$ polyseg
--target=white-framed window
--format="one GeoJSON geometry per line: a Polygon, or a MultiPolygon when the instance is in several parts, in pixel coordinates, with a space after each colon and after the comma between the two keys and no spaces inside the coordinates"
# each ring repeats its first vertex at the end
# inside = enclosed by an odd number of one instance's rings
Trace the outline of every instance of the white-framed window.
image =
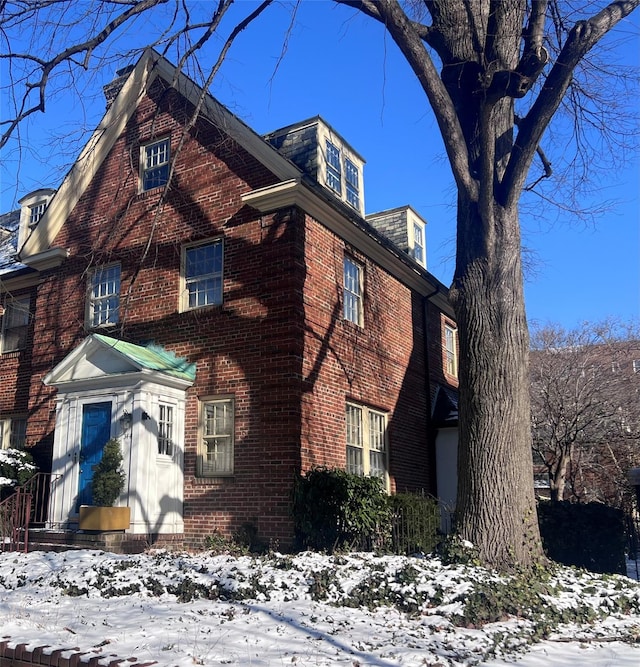
{"type": "Polygon", "coordinates": [[[424,266],[426,262],[425,253],[424,233],[424,229],[421,224],[414,222],[413,225],[413,256],[415,260],[424,266]]]}
{"type": "Polygon", "coordinates": [[[345,157],[345,170],[346,192],[346,199],[349,204],[358,210],[360,209],[359,194],[359,174],[357,166],[352,161],[345,157]]]}
{"type": "Polygon", "coordinates": [[[640,359],[637,359],[633,360],[633,372],[636,373],[640,373],[640,359]]]}
{"type": "Polygon", "coordinates": [[[364,406],[347,402],[346,409],[346,471],[353,474],[380,477],[387,489],[388,469],[387,422],[387,414],[364,406]]]}
{"type": "Polygon", "coordinates": [[[352,322],[362,327],[362,267],[348,256],[344,256],[343,297],[343,315],[344,319],[352,322]]]}
{"type": "Polygon", "coordinates": [[[339,148],[330,141],[326,139],[326,182],[329,187],[339,194],[342,192],[342,178],[341,155],[339,148]]]}
{"type": "Polygon", "coordinates": [[[169,137],[164,139],[147,144],[141,147],[141,188],[143,192],[157,187],[164,186],[168,182],[169,174],[170,146],[169,137]]]}
{"type": "Polygon", "coordinates": [[[231,396],[201,400],[200,406],[200,434],[198,446],[197,472],[199,476],[208,477],[225,476],[232,475],[234,470],[234,400],[231,396]]]}
{"type": "Polygon", "coordinates": [[[22,350],[26,345],[30,320],[30,298],[27,296],[9,299],[5,304],[2,320],[0,348],[0,353],[22,350]]]}
{"type": "Polygon", "coordinates": [[[221,305],[223,298],[223,240],[216,240],[183,247],[182,260],[183,297],[181,307],[183,311],[211,305],[221,305]]]}
{"type": "Polygon", "coordinates": [[[325,175],[326,185],[359,212],[361,208],[360,171],[357,163],[346,155],[344,149],[327,138],[325,144],[325,160],[326,170],[325,175]]]}
{"type": "Polygon", "coordinates": [[[25,449],[26,443],[26,434],[27,420],[23,417],[9,417],[11,418],[0,419],[0,449],[6,449],[10,448],[17,449],[25,449]]]}
{"type": "Polygon", "coordinates": [[[119,310],[121,275],[120,263],[107,266],[96,268],[91,276],[89,291],[87,320],[90,327],[98,327],[114,325],[119,321],[119,310]]]}
{"type": "Polygon", "coordinates": [[[40,201],[29,207],[29,227],[34,227],[38,222],[44,213],[47,205],[47,201],[40,201]]]}
{"type": "Polygon", "coordinates": [[[158,449],[158,455],[172,457],[174,452],[174,409],[172,405],[160,403],[158,417],[158,435],[157,439],[158,449]]]}
{"type": "Polygon", "coordinates": [[[445,346],[445,370],[447,374],[452,376],[457,377],[458,373],[457,340],[457,332],[455,328],[445,323],[444,330],[445,346]]]}

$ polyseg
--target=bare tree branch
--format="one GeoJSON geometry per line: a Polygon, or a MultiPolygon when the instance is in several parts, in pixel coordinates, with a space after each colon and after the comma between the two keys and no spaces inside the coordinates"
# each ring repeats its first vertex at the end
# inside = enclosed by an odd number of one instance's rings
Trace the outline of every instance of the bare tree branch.
{"type": "Polygon", "coordinates": [[[571,31],[537,98],[521,123],[504,179],[504,183],[508,201],[515,203],[519,198],[530,166],[543,134],[561,103],[571,81],[574,69],[582,57],[613,27],[640,5],[640,0],[617,0],[610,4],[589,20],[578,22],[571,31]]]}

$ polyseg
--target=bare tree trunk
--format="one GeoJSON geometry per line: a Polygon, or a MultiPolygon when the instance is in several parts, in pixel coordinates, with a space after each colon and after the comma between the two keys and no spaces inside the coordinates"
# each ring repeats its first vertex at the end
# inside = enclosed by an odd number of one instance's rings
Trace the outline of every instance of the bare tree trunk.
{"type": "Polygon", "coordinates": [[[565,491],[567,470],[570,459],[570,455],[568,455],[563,451],[560,455],[555,471],[550,480],[551,489],[551,500],[555,502],[563,500],[565,491]]]}
{"type": "Polygon", "coordinates": [[[484,562],[502,568],[507,568],[515,562],[527,566],[542,558],[532,479],[531,433],[529,417],[528,331],[525,317],[517,209],[505,209],[493,202],[488,215],[481,215],[478,203],[459,199],[458,220],[459,246],[457,268],[452,294],[460,331],[461,374],[460,379],[460,439],[466,446],[460,448],[458,475],[459,479],[458,531],[460,535],[478,547],[484,562]],[[487,238],[493,238],[493,243],[487,245],[487,238]]]}

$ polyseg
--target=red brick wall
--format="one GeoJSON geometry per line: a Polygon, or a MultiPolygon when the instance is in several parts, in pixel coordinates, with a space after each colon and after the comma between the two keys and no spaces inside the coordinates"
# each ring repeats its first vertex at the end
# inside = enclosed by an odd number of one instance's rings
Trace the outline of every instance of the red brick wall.
{"type": "Polygon", "coordinates": [[[425,354],[422,299],[378,266],[353,249],[312,219],[308,219],[306,229],[305,329],[303,435],[303,468],[315,465],[344,466],[346,454],[345,435],[345,402],[351,400],[387,413],[391,485],[393,490],[421,489],[430,490],[429,469],[432,458],[427,446],[428,398],[425,381],[425,354]],[[362,265],[364,279],[363,292],[364,320],[362,328],[342,318],[343,257],[346,253],[362,265]]]}
{"type": "MultiPolygon", "coordinates": [[[[172,152],[176,152],[187,109],[178,95],[157,85],[141,104],[54,243],[70,249],[70,259],[45,275],[38,291],[29,402],[30,420],[28,437],[50,450],[54,425],[54,390],[43,386],[42,377],[85,338],[86,281],[92,268],[116,260],[121,262],[121,322],[111,334],[133,342],[153,341],[197,364],[196,382],[186,395],[184,512],[186,545],[197,546],[216,530],[229,533],[251,523],[262,540],[278,540],[285,547],[291,537],[290,494],[294,474],[317,464],[345,466],[345,402],[348,398],[388,413],[392,488],[432,490],[432,455],[427,443],[429,399],[426,383],[423,301],[318,223],[295,209],[264,217],[242,204],[240,194],[277,181],[263,166],[208,123],[198,122],[179,154],[172,185],[161,207],[161,190],[137,193],[139,144],[170,133],[172,152]],[[195,477],[199,398],[228,394],[235,397],[235,470],[232,478],[207,479],[195,477]],[[224,304],[183,313],[178,312],[181,245],[209,238],[224,238],[224,304]],[[363,263],[365,319],[362,329],[342,319],[341,292],[344,251],[363,263]]],[[[25,396],[25,376],[17,395],[25,396]]],[[[2,369],[7,382],[15,371],[2,369]]],[[[3,390],[2,401],[10,401],[10,392],[3,390]]]]}

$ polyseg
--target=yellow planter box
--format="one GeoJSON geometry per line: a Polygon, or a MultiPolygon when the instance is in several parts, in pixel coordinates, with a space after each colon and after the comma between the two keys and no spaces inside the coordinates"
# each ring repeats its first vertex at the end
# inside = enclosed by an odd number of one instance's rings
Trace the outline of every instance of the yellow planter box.
{"type": "Polygon", "coordinates": [[[124,530],[130,527],[130,507],[118,507],[86,506],[84,505],[80,507],[79,516],[79,529],[83,530],[98,531],[105,531],[124,530]]]}

